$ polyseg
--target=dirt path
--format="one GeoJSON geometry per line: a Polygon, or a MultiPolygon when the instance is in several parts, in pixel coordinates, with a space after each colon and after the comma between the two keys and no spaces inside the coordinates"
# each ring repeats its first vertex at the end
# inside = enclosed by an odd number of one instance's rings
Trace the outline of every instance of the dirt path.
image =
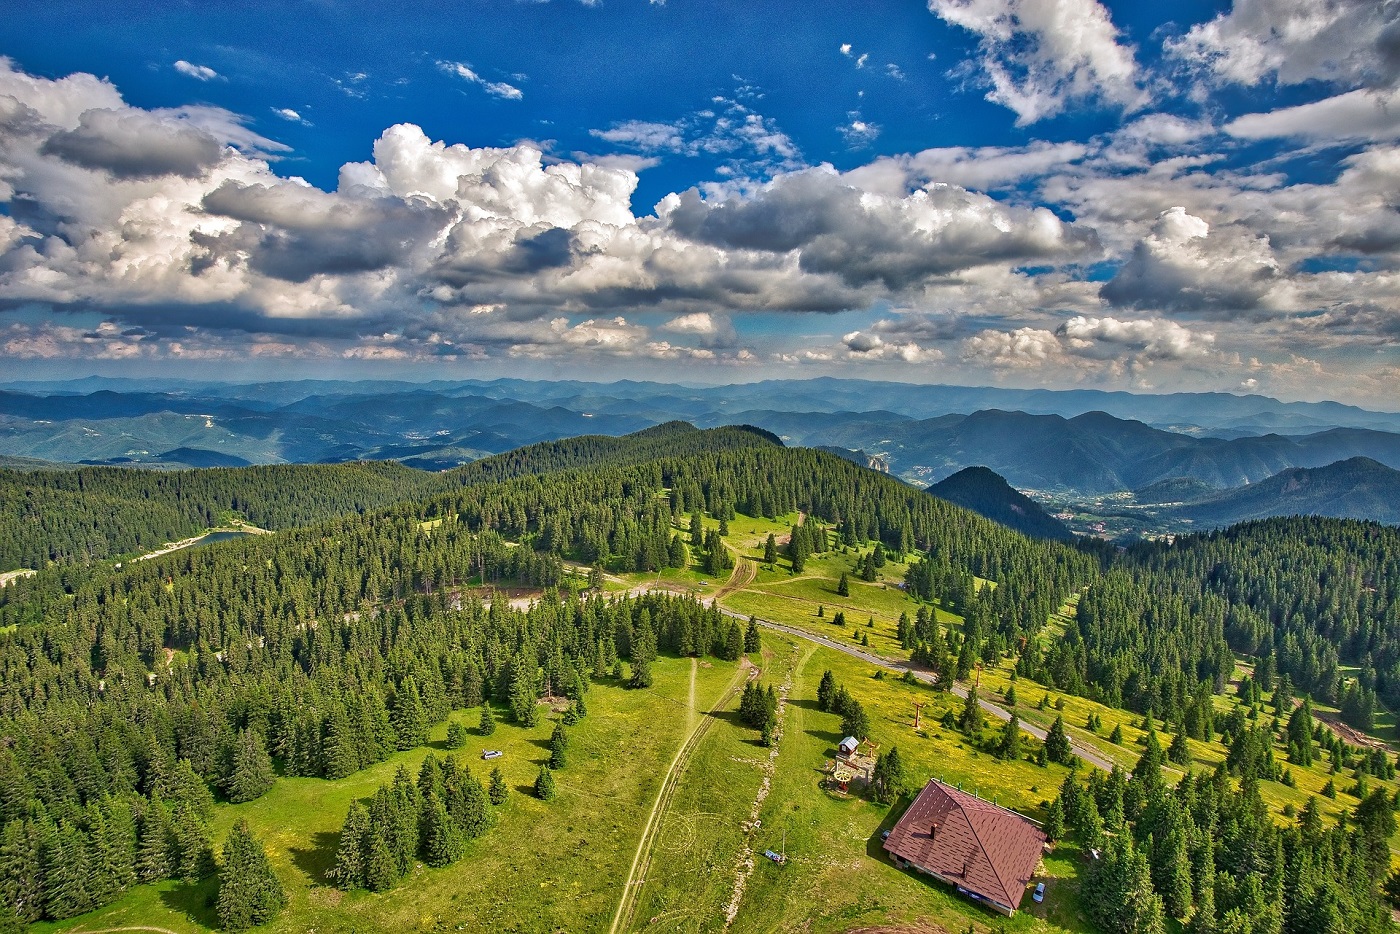
{"type": "MultiPolygon", "coordinates": [[[[778,726],[772,747],[762,765],[763,779],[751,807],[746,839],[736,861],[734,889],[725,910],[725,930],[731,927],[740,909],[747,885],[755,867],[754,849],[759,816],[772,788],[781,741],[787,729],[786,722],[789,709],[788,700],[795,679],[801,672],[815,648],[809,647],[789,670],[778,692],[778,726]]],[[[793,706],[798,713],[796,728],[801,729],[800,708],[793,706]]],[[[797,655],[801,649],[793,642],[793,654],[797,655]]]]}
{"type": "Polygon", "coordinates": [[[752,559],[737,555],[735,565],[728,580],[713,596],[713,600],[719,600],[738,590],[745,588],[755,580],[757,572],[757,565],[752,559]]]}
{"type": "Polygon", "coordinates": [[[757,673],[756,669],[741,663],[723,695],[708,712],[702,715],[695,705],[695,678],[697,661],[692,659],[689,709],[687,715],[688,737],[671,762],[655,801],[646,821],[609,932],[615,934],[630,927],[639,896],[654,855],[657,834],[691,756],[715,720],[717,714],[726,708],[738,691],[742,680],[757,673]]]}

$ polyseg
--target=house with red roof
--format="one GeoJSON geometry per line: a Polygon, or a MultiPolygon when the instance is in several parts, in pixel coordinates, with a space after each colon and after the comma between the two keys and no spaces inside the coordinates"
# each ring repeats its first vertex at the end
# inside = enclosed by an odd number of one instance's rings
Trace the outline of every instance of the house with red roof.
{"type": "Polygon", "coordinates": [[[916,869],[955,887],[959,892],[1009,917],[1016,911],[1043,853],[1047,837],[1035,824],[1019,814],[936,780],[930,780],[885,839],[884,847],[898,867],[916,869]]]}

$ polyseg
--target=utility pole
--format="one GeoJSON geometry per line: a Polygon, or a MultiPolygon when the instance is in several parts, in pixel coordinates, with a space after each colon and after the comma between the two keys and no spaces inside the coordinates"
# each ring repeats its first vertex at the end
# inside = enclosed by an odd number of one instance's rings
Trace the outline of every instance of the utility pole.
{"type": "Polygon", "coordinates": [[[915,714],[914,729],[916,730],[920,729],[921,720],[920,719],[921,709],[926,704],[916,701],[913,705],[915,709],[915,714]]]}

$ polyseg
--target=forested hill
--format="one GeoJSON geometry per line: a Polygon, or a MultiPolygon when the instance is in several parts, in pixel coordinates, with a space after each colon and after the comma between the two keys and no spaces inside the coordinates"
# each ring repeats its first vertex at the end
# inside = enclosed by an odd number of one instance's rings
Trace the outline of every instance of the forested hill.
{"type": "Polygon", "coordinates": [[[233,513],[264,529],[283,529],[350,513],[378,509],[399,500],[425,494],[441,484],[440,477],[391,462],[367,462],[336,465],[280,465],[176,471],[99,467],[60,471],[0,470],[0,569],[42,568],[51,563],[75,563],[149,550],[193,535],[233,513]]]}
{"type": "Polygon", "coordinates": [[[986,467],[968,467],[928,488],[929,493],[972,510],[984,516],[1030,536],[1059,541],[1072,541],[1075,535],[1061,522],[1050,515],[1037,503],[1010,486],[1003,477],[986,467]]]}
{"type": "Polygon", "coordinates": [[[562,557],[625,572],[681,566],[688,560],[675,521],[702,509],[716,516],[807,514],[800,538],[821,551],[838,540],[877,539],[893,553],[926,548],[925,582],[993,580],[977,603],[989,631],[1009,644],[1036,633],[1058,602],[1095,575],[1098,561],[1073,547],[1035,541],[876,472],[811,449],[786,449],[755,433],[735,429],[711,437],[670,428],[632,441],[673,455],[631,463],[627,444],[602,452],[588,441],[556,462],[611,459],[615,462],[462,486],[423,500],[125,566],[51,569],[0,591],[0,841],[0,918],[12,910],[26,920],[74,916],[111,900],[137,881],[207,874],[210,787],[239,802],[262,794],[274,779],[269,754],[287,775],[340,777],[419,744],[447,710],[493,696],[527,718],[544,692],[580,697],[591,677],[628,658],[636,681],[658,647],[687,656],[728,653],[737,624],[689,599],[654,596],[614,602],[549,598],[526,614],[495,600],[489,609],[460,590],[465,584],[506,579],[548,588],[566,584],[562,557]],[[174,840],[173,859],[147,860],[136,840],[174,840]]]}
{"type": "Polygon", "coordinates": [[[700,430],[686,422],[672,421],[621,437],[592,435],[539,443],[480,460],[448,472],[445,476],[452,485],[473,485],[566,469],[631,464],[667,457],[682,457],[750,447],[783,446],[782,441],[770,432],[749,425],[729,426],[700,430]]]}
{"type": "Polygon", "coordinates": [[[776,437],[759,429],[740,427],[700,430],[676,421],[623,437],[588,436],[528,446],[442,475],[421,471],[391,461],[322,465],[282,465],[174,471],[95,467],[58,471],[0,470],[0,571],[24,567],[42,568],[51,563],[77,563],[144,551],[191,536],[233,513],[260,527],[277,530],[301,526],[349,513],[362,513],[464,486],[569,468],[638,462],[659,457],[750,446],[781,445],[776,437]]]}
{"type": "Polygon", "coordinates": [[[1221,527],[1247,520],[1282,515],[1309,515],[1366,519],[1392,524],[1400,523],[1400,472],[1367,457],[1354,457],[1317,468],[1296,468],[1283,471],[1255,484],[1218,493],[1178,508],[1175,512],[1206,527],[1221,527]]]}
{"type": "Polygon", "coordinates": [[[1220,691],[1234,668],[1234,651],[1259,657],[1258,678],[1267,686],[1275,673],[1288,675],[1295,690],[1342,707],[1344,717],[1361,729],[1369,729],[1378,696],[1392,707],[1400,706],[1400,529],[1368,522],[1310,517],[1252,521],[1217,532],[1180,538],[1171,544],[1147,543],[1130,548],[1079,602],[1077,626],[1043,655],[1033,650],[1023,661],[1026,670],[1056,686],[1181,722],[1193,735],[1210,722],[1211,693],[1220,691]],[[1348,681],[1342,666],[1358,665],[1360,678],[1348,681]]]}

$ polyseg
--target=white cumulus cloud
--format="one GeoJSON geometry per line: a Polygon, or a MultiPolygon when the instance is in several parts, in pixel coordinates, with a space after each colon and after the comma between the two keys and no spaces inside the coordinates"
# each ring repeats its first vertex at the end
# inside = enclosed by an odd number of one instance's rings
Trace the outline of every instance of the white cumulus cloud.
{"type": "Polygon", "coordinates": [[[1095,0],[927,0],[930,11],[948,23],[970,31],[980,37],[981,66],[991,87],[986,98],[1016,112],[1018,125],[1028,125],[1061,112],[1070,102],[1099,100],[1131,109],[1144,103],[1133,48],[1120,42],[1120,35],[1105,8],[1095,0]]]}

